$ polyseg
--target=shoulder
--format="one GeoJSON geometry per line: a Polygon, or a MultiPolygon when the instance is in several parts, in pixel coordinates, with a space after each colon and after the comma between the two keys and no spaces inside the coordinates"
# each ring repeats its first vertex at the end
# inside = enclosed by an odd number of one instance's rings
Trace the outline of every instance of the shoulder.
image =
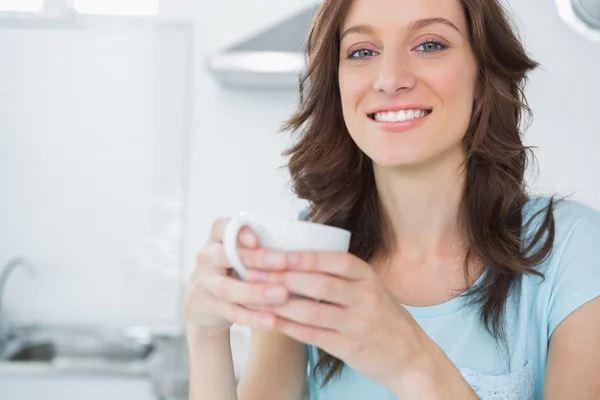
{"type": "MultiPolygon", "coordinates": [[[[554,249],[557,251],[569,250],[574,246],[588,245],[594,242],[599,249],[600,233],[600,212],[596,209],[585,203],[580,201],[569,199],[552,200],[552,212],[554,231],[554,249]]],[[[530,200],[523,211],[523,222],[525,225],[525,233],[529,239],[535,234],[545,220],[551,198],[547,197],[535,197],[530,200]]]]}
{"type": "Polygon", "coordinates": [[[558,202],[555,207],[554,214],[557,224],[571,226],[588,224],[593,227],[600,228],[600,212],[594,208],[580,201],[572,200],[566,200],[566,199],[558,202]]]}
{"type": "MultiPolygon", "coordinates": [[[[553,246],[549,256],[535,268],[545,276],[542,280],[532,277],[525,278],[526,285],[535,293],[537,301],[542,302],[547,314],[548,331],[551,333],[562,320],[577,308],[600,295],[600,212],[583,202],[571,200],[560,200],[553,205],[554,229],[554,237],[553,246]]],[[[524,223],[531,221],[532,225],[527,229],[529,238],[533,237],[546,216],[549,198],[538,198],[532,200],[525,211],[524,223]]]]}

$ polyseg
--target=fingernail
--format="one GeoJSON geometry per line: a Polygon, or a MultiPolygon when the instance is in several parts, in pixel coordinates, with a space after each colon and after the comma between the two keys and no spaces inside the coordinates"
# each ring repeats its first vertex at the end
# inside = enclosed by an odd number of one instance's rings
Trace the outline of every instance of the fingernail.
{"type": "Polygon", "coordinates": [[[252,246],[254,243],[254,239],[252,234],[248,232],[243,232],[240,237],[240,240],[243,245],[248,246],[252,246]]]}
{"type": "Polygon", "coordinates": [[[300,254],[296,253],[288,253],[288,262],[290,267],[293,268],[298,268],[300,265],[300,254]]]}
{"type": "Polygon", "coordinates": [[[253,282],[266,282],[268,279],[268,275],[266,272],[260,271],[249,271],[247,275],[247,280],[253,282]]]}
{"type": "Polygon", "coordinates": [[[275,252],[270,252],[265,255],[264,261],[266,266],[275,267],[280,267],[284,265],[285,263],[285,258],[283,254],[275,252]]]}
{"type": "Polygon", "coordinates": [[[269,301],[279,301],[284,299],[287,292],[286,291],[283,287],[271,287],[265,291],[265,298],[269,301]]]}

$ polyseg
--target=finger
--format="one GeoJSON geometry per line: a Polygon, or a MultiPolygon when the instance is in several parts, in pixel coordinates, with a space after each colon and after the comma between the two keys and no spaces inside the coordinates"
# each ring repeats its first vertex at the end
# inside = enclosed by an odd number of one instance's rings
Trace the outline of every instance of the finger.
{"type": "MultiPolygon", "coordinates": [[[[255,281],[266,280],[266,275],[264,274],[264,270],[281,270],[286,266],[282,256],[282,261],[277,263],[269,263],[268,260],[272,253],[278,253],[270,249],[261,247],[254,249],[238,248],[238,254],[243,264],[248,268],[253,268],[259,270],[255,274],[255,281]]],[[[231,268],[231,264],[221,243],[211,243],[206,246],[205,250],[209,258],[212,265],[231,268]]]]}
{"type": "Polygon", "coordinates": [[[355,298],[357,282],[346,280],[337,276],[320,273],[291,272],[287,271],[276,275],[281,277],[283,284],[289,292],[310,298],[328,302],[344,306],[350,306],[356,304],[360,299],[355,298]]]}
{"type": "Polygon", "coordinates": [[[361,299],[355,295],[354,287],[358,281],[350,281],[340,277],[323,273],[318,273],[283,271],[250,270],[247,275],[247,282],[261,282],[284,285],[288,290],[291,293],[309,298],[345,306],[351,306],[359,303],[361,299]]]}
{"type": "Polygon", "coordinates": [[[331,330],[341,332],[352,332],[352,326],[350,324],[346,309],[339,306],[316,302],[309,300],[291,300],[280,306],[272,308],[272,311],[278,316],[297,323],[303,325],[331,330]]]}
{"type": "Polygon", "coordinates": [[[202,283],[206,291],[220,300],[245,305],[280,305],[287,301],[289,294],[283,286],[260,283],[248,283],[228,276],[214,275],[204,279],[202,283]]]}
{"type": "Polygon", "coordinates": [[[275,325],[276,319],[275,315],[273,313],[266,311],[256,311],[247,309],[237,304],[224,302],[225,301],[214,300],[213,305],[213,309],[222,317],[236,324],[247,326],[257,329],[270,329],[275,325]]]}
{"type": "Polygon", "coordinates": [[[313,345],[324,350],[331,355],[339,357],[338,346],[345,342],[342,335],[338,332],[326,329],[307,326],[291,321],[280,318],[276,319],[273,329],[278,331],[300,342],[313,345]]]}
{"type": "Polygon", "coordinates": [[[249,282],[258,282],[271,283],[284,284],[284,271],[281,270],[277,271],[262,269],[257,267],[257,268],[249,270],[245,279],[249,282]]]}
{"type": "MultiPolygon", "coordinates": [[[[238,245],[242,247],[250,248],[254,248],[258,246],[258,237],[251,229],[247,227],[243,227],[240,231],[238,235],[238,245]]],[[[217,243],[222,243],[224,233],[228,223],[232,220],[228,218],[220,218],[215,221],[212,226],[210,234],[210,240],[217,243]]]]}
{"type": "Polygon", "coordinates": [[[230,221],[232,219],[228,218],[219,218],[213,222],[210,232],[210,240],[216,242],[222,242],[223,237],[225,229],[225,228],[230,221]]]}
{"type": "Polygon", "coordinates": [[[348,293],[353,289],[347,286],[355,283],[332,275],[324,274],[283,271],[250,270],[247,275],[247,282],[263,282],[273,284],[282,284],[287,288],[292,297],[296,296],[298,297],[338,304],[344,306],[352,305],[356,303],[348,293]]]}
{"type": "Polygon", "coordinates": [[[244,305],[243,307],[251,310],[260,311],[271,310],[273,306],[267,305],[244,305]]]}
{"type": "Polygon", "coordinates": [[[322,252],[318,251],[314,252],[306,251],[300,252],[290,252],[284,253],[286,257],[286,264],[287,268],[304,272],[318,272],[331,274],[349,280],[361,280],[365,278],[370,271],[366,263],[350,253],[344,252],[322,252]]]}

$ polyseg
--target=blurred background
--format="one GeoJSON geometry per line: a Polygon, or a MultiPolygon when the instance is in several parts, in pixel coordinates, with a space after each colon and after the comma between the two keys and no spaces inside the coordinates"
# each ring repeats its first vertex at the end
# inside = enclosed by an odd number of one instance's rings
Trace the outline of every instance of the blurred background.
{"type": "MultiPolygon", "coordinates": [[[[299,0],[0,0],[0,297],[0,400],[128,399],[137,400],[188,398],[182,299],[188,274],[215,218],[246,211],[292,217],[304,205],[291,194],[281,152],[293,139],[278,130],[297,104],[297,75],[302,66],[302,43],[319,1],[299,0]]],[[[600,0],[512,0],[507,2],[524,43],[541,68],[532,74],[526,92],[535,118],[526,132],[526,143],[537,147],[539,173],[533,169],[528,177],[533,192],[568,194],[600,209],[600,11],[600,0]]],[[[233,340],[236,371],[240,374],[247,356],[249,331],[235,326],[233,340]]]]}

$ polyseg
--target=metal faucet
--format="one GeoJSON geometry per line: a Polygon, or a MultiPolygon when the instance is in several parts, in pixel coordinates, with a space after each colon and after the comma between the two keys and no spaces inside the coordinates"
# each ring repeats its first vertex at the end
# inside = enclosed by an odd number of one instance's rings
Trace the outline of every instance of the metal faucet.
{"type": "Polygon", "coordinates": [[[3,305],[3,298],[5,287],[10,276],[13,271],[19,267],[22,267],[28,270],[31,275],[35,274],[36,270],[32,263],[28,260],[22,257],[15,257],[6,264],[4,266],[0,272],[0,343],[3,342],[3,339],[6,335],[6,330],[3,325],[2,311],[3,305]]]}

